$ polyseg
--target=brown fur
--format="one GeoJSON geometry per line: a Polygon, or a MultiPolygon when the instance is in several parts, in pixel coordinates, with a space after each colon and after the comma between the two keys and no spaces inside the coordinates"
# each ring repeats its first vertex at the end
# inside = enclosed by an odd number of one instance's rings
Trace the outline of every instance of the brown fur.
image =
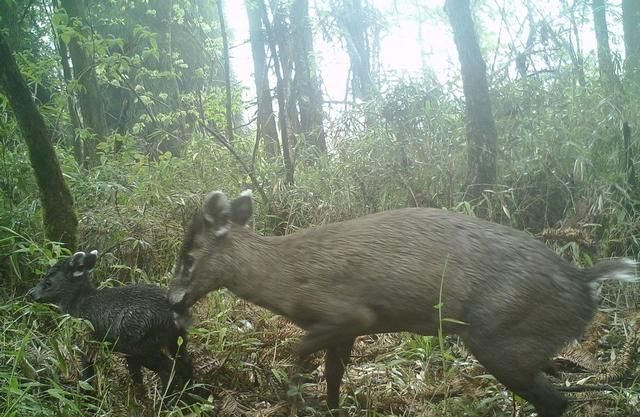
{"type": "Polygon", "coordinates": [[[287,317],[306,331],[297,349],[301,359],[319,350],[327,349],[325,371],[327,379],[328,404],[332,409],[338,406],[340,382],[356,336],[381,332],[409,331],[425,335],[438,334],[440,304],[445,331],[459,335],[481,363],[505,385],[532,403],[541,417],[559,417],[566,407],[566,399],[541,375],[552,355],[570,340],[580,336],[596,309],[590,283],[606,274],[627,273],[633,266],[627,262],[606,262],[588,270],[580,270],[559,257],[551,250],[526,234],[508,227],[437,209],[411,208],[379,213],[348,221],[316,227],[283,237],[261,237],[244,227],[251,215],[251,198],[244,195],[229,203],[222,193],[211,193],[189,229],[170,289],[170,296],[176,310],[186,309],[209,291],[225,287],[240,297],[287,317]]]}

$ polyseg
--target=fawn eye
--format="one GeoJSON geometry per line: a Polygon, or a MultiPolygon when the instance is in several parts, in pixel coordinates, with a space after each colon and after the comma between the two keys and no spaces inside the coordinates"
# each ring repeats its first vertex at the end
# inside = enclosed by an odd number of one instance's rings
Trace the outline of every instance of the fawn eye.
{"type": "Polygon", "coordinates": [[[191,255],[185,255],[183,259],[183,265],[184,269],[189,270],[192,268],[195,262],[195,260],[193,256],[191,255]]]}

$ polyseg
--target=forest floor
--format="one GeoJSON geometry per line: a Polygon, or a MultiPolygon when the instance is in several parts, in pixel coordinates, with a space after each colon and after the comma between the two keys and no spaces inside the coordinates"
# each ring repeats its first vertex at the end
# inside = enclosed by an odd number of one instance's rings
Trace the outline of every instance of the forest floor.
{"type": "MultiPolygon", "coordinates": [[[[308,382],[296,388],[288,382],[297,369],[293,364],[293,350],[301,330],[286,320],[223,292],[195,306],[196,323],[190,343],[195,365],[195,381],[206,389],[212,414],[221,417],[327,415],[322,355],[317,355],[308,363],[308,382]]],[[[535,416],[532,406],[515,397],[491,376],[483,368],[454,336],[441,341],[436,337],[426,337],[408,334],[382,334],[358,338],[354,347],[352,360],[342,381],[342,415],[378,416],[535,416]]],[[[640,339],[640,324],[636,313],[608,309],[600,311],[580,343],[572,344],[554,358],[557,375],[548,377],[571,399],[567,416],[640,416],[637,408],[640,395],[637,382],[637,364],[635,360],[640,339]]]]}

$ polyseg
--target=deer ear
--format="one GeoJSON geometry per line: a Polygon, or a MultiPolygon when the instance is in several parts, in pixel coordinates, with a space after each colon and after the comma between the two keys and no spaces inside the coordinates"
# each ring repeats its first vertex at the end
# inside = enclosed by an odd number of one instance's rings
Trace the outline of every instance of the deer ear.
{"type": "Polygon", "coordinates": [[[223,236],[228,232],[230,223],[231,206],[226,196],[220,191],[211,191],[205,198],[202,211],[204,219],[208,227],[210,227],[214,230],[214,234],[219,237],[223,236]]]}
{"type": "Polygon", "coordinates": [[[246,225],[249,221],[251,217],[252,213],[252,194],[251,190],[244,190],[240,195],[240,196],[231,202],[231,220],[235,223],[241,225],[246,225]]]}

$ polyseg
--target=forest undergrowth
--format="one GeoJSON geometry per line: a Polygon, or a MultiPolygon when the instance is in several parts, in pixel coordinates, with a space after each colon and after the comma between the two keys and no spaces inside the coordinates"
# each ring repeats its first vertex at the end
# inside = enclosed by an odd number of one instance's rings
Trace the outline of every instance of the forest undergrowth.
{"type": "MultiPolygon", "coordinates": [[[[186,224],[208,190],[219,189],[232,196],[253,185],[245,169],[249,165],[267,201],[254,189],[256,207],[251,227],[261,234],[281,234],[398,207],[425,206],[464,212],[528,231],[570,261],[585,267],[603,257],[638,256],[638,197],[628,183],[619,139],[595,97],[575,93],[575,88],[555,88],[529,80],[496,88],[496,121],[501,139],[499,154],[499,184],[486,189],[479,198],[469,199],[465,184],[465,128],[460,104],[448,91],[406,81],[384,93],[378,102],[358,107],[333,121],[328,130],[331,146],[329,154],[308,164],[304,149],[295,149],[296,185],[286,185],[282,179],[282,161],[258,157],[250,161],[254,143],[250,131],[237,136],[234,149],[245,158],[244,165],[204,132],[195,132],[178,156],[167,152],[150,156],[141,150],[134,136],[119,136],[101,145],[99,165],[89,169],[78,166],[69,149],[58,143],[58,151],[66,181],[74,197],[80,222],[79,237],[81,249],[97,249],[102,255],[94,276],[102,287],[143,281],[168,285],[186,224]],[[417,109],[403,108],[403,103],[420,103],[417,109]],[[545,94],[529,94],[544,87],[545,94]],[[376,123],[363,123],[374,115],[376,123]]],[[[108,346],[93,346],[98,359],[98,376],[90,383],[80,381],[76,350],[87,345],[88,324],[59,314],[51,306],[30,304],[23,295],[57,258],[65,255],[58,244],[44,240],[40,224],[40,210],[34,180],[25,174],[30,168],[22,142],[3,143],[1,163],[0,260],[2,338],[0,342],[0,417],[17,416],[318,416],[326,413],[322,357],[315,357],[308,366],[308,381],[294,388],[289,382],[294,372],[293,349],[301,331],[280,317],[240,300],[222,289],[195,306],[195,324],[190,333],[198,398],[188,391],[164,408],[157,382],[148,374],[145,398],[136,398],[122,359],[108,354],[108,346]]],[[[442,339],[405,334],[384,334],[358,338],[352,360],[344,379],[342,403],[346,414],[360,416],[532,416],[534,411],[524,400],[515,397],[483,369],[453,335],[442,339]]],[[[572,400],[567,416],[635,416],[640,402],[637,357],[640,329],[637,312],[638,284],[603,286],[601,310],[582,340],[556,355],[554,380],[572,400]]]]}
{"type": "MultiPolygon", "coordinates": [[[[13,227],[2,227],[3,283],[0,395],[6,404],[0,416],[94,415],[165,416],[199,415],[246,416],[322,415],[325,411],[322,357],[311,360],[308,382],[293,388],[288,381],[295,372],[292,350],[301,331],[285,320],[220,290],[196,306],[190,344],[195,364],[195,383],[209,394],[195,398],[189,392],[163,409],[158,384],[148,373],[145,399],[136,398],[122,359],[108,354],[108,346],[98,347],[98,377],[90,384],[79,380],[76,346],[86,344],[87,325],[79,320],[59,315],[52,307],[28,303],[23,294],[62,252],[57,244],[44,242],[32,219],[34,207],[26,185],[22,202],[13,208],[13,227]]],[[[322,166],[299,171],[298,186],[286,188],[266,174],[273,168],[264,164],[264,182],[276,184],[265,190],[273,206],[268,214],[258,198],[253,229],[270,235],[277,228],[286,232],[414,203],[439,206],[473,215],[480,208],[493,220],[527,229],[569,259],[585,266],[603,256],[634,255],[633,223],[625,206],[625,189],[610,184],[598,189],[574,189],[574,196],[554,187],[550,172],[522,173],[516,184],[488,191],[481,200],[462,202],[463,190],[448,194],[442,176],[432,175],[431,190],[414,186],[430,173],[413,171],[412,186],[399,175],[389,176],[399,168],[373,157],[365,162],[351,147],[374,146],[346,141],[335,150],[351,154],[351,161],[324,161],[322,166]]],[[[230,156],[202,138],[192,144],[191,158],[176,158],[166,155],[154,160],[137,156],[105,156],[102,165],[90,171],[78,168],[69,156],[62,159],[78,208],[82,248],[101,250],[101,259],[94,275],[103,287],[145,281],[167,285],[182,237],[183,229],[205,192],[218,187],[233,195],[248,186],[246,178],[230,156]]],[[[533,409],[522,400],[514,397],[481,367],[454,336],[444,339],[406,334],[385,334],[359,338],[344,379],[342,404],[349,415],[376,416],[488,416],[532,415],[533,409]]],[[[554,359],[559,373],[553,378],[572,400],[568,416],[633,416],[638,407],[637,356],[640,326],[635,308],[639,286],[608,284],[602,290],[603,302],[599,314],[581,342],[569,347],[554,359]]]]}

